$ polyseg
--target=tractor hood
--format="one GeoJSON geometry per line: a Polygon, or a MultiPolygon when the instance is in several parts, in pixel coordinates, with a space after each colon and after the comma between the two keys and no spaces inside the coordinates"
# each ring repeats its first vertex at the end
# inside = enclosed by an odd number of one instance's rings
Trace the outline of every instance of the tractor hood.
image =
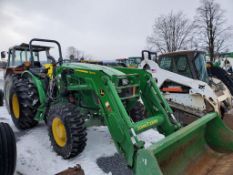
{"type": "Polygon", "coordinates": [[[88,73],[92,71],[102,71],[108,75],[110,76],[117,75],[124,75],[126,74],[116,69],[109,67],[101,65],[92,64],[84,63],[65,63],[61,66],[64,67],[70,68],[76,70],[78,69],[80,71],[86,72],[88,73]]]}

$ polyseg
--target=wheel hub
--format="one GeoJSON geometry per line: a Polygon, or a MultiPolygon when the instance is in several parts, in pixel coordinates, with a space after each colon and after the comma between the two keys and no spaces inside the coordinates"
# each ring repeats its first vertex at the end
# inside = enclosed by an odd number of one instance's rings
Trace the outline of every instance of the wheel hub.
{"type": "Polygon", "coordinates": [[[61,119],[57,117],[55,118],[54,119],[52,123],[52,131],[55,141],[56,142],[58,146],[63,147],[66,145],[67,140],[67,136],[65,127],[61,119]]]}
{"type": "Polygon", "coordinates": [[[18,119],[20,118],[20,107],[18,98],[16,94],[13,94],[12,101],[12,107],[13,113],[15,118],[18,119]]]}

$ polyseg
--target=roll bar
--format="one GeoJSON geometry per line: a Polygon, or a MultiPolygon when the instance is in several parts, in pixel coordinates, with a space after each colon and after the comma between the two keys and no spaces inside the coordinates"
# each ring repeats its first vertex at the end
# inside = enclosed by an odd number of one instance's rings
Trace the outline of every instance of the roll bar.
{"type": "Polygon", "coordinates": [[[61,46],[59,42],[55,40],[45,39],[33,38],[35,39],[31,39],[29,43],[29,47],[31,58],[31,59],[35,60],[33,58],[33,51],[32,47],[33,47],[32,43],[36,41],[39,42],[41,42],[54,43],[58,46],[59,56],[58,62],[61,64],[62,64],[62,59],[63,61],[61,46]]]}

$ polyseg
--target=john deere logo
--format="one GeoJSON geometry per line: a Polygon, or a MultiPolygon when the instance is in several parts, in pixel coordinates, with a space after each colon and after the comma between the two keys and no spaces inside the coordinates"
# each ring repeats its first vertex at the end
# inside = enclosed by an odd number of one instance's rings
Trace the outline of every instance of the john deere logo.
{"type": "Polygon", "coordinates": [[[100,89],[100,95],[102,96],[106,95],[105,94],[103,89],[100,89]]]}

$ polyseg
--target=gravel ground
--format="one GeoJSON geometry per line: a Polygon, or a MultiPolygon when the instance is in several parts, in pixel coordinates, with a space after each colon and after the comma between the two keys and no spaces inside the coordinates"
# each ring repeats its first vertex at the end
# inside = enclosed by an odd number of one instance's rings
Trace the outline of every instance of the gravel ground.
{"type": "Polygon", "coordinates": [[[112,156],[108,157],[101,157],[97,159],[97,165],[106,173],[112,173],[112,175],[133,175],[133,174],[132,170],[127,167],[127,164],[125,160],[121,155],[116,153],[112,156]]]}

